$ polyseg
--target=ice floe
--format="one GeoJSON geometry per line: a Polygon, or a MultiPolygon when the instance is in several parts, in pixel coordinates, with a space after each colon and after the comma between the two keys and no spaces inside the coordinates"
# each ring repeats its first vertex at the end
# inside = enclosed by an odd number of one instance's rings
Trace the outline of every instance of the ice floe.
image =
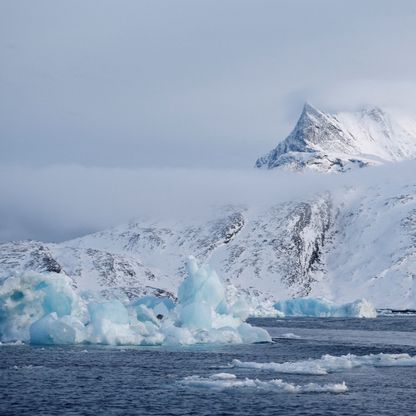
{"type": "Polygon", "coordinates": [[[300,336],[293,333],[286,333],[279,335],[278,338],[287,339],[298,339],[302,338],[300,336]]]}
{"type": "Polygon", "coordinates": [[[339,383],[332,383],[324,384],[310,383],[303,385],[298,385],[278,379],[263,381],[256,379],[245,378],[239,379],[236,375],[228,373],[218,373],[208,377],[192,376],[187,377],[180,381],[181,385],[199,388],[204,388],[216,390],[233,389],[248,389],[257,391],[291,393],[319,393],[323,392],[334,393],[345,393],[348,389],[345,382],[339,383]]]}
{"type": "Polygon", "coordinates": [[[416,356],[411,356],[408,354],[387,354],[382,353],[378,354],[372,354],[360,356],[349,354],[341,356],[324,355],[319,359],[310,359],[301,361],[277,363],[273,362],[266,363],[252,362],[246,362],[235,359],[231,362],[230,366],[235,367],[274,371],[281,373],[292,374],[319,375],[325,375],[331,373],[344,371],[359,367],[403,367],[416,366],[416,356]]]}

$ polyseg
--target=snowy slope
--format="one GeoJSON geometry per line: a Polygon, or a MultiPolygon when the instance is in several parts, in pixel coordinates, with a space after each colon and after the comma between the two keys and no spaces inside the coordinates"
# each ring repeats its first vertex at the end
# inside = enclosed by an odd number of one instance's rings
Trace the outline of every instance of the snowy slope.
{"type": "Polygon", "coordinates": [[[277,300],[300,296],[324,296],[337,302],[349,302],[364,296],[378,307],[403,308],[416,308],[416,185],[400,182],[393,185],[363,186],[324,193],[308,200],[287,202],[265,207],[226,207],[217,211],[205,222],[152,223],[135,221],[128,224],[60,244],[47,244],[36,242],[7,243],[0,246],[0,274],[5,275],[21,270],[59,271],[73,277],[79,289],[101,290],[105,293],[124,293],[129,296],[166,291],[175,295],[179,283],[183,277],[183,264],[188,254],[193,254],[201,261],[208,261],[225,280],[259,299],[272,298],[277,300]]]}
{"type": "Polygon", "coordinates": [[[306,295],[310,290],[312,273],[320,268],[321,251],[331,224],[331,203],[328,194],[309,201],[295,201],[264,208],[226,207],[216,211],[211,219],[199,224],[179,223],[151,224],[134,221],[129,224],[59,244],[45,244],[37,242],[17,242],[0,245],[0,274],[5,275],[23,270],[59,271],[74,278],[79,288],[83,290],[120,290],[130,295],[151,292],[156,287],[174,294],[184,275],[184,263],[191,253],[201,262],[209,262],[222,276],[224,280],[252,293],[263,293],[274,298],[276,293],[286,296],[306,295]]]}
{"type": "Polygon", "coordinates": [[[326,294],[340,302],[351,299],[356,293],[366,298],[380,308],[384,306],[401,309],[416,308],[416,185],[406,184],[398,188],[386,185],[366,188],[365,192],[351,189],[337,199],[338,210],[331,241],[326,247],[324,254],[326,269],[321,281],[314,286],[311,294],[324,295],[326,294]]]}
{"type": "Polygon", "coordinates": [[[174,291],[183,274],[183,264],[189,254],[195,255],[198,260],[210,263],[229,282],[240,287],[256,289],[271,293],[284,293],[288,296],[308,294],[310,282],[310,272],[319,267],[320,250],[326,238],[331,221],[331,206],[327,196],[310,201],[292,202],[261,209],[234,207],[227,207],[217,212],[215,217],[203,224],[193,225],[181,223],[146,226],[134,222],[125,227],[121,227],[68,242],[67,246],[82,248],[90,247],[131,256],[139,256],[145,265],[151,268],[158,281],[168,290],[174,291]]]}
{"type": "Polygon", "coordinates": [[[104,294],[111,291],[113,295],[126,295],[132,297],[150,293],[164,293],[154,283],[156,277],[149,268],[144,266],[137,257],[91,248],[82,248],[70,247],[65,244],[42,243],[35,241],[23,241],[21,242],[11,242],[0,245],[0,279],[26,271],[51,272],[62,273],[73,278],[76,286],[81,290],[100,291],[104,294]]]}
{"type": "Polygon", "coordinates": [[[361,167],[416,158],[416,120],[401,114],[390,114],[376,107],[367,109],[357,112],[341,112],[334,114],[325,113],[306,103],[301,115],[294,129],[286,139],[270,152],[256,161],[256,167],[269,169],[279,167],[291,170],[309,169],[324,172],[344,172],[357,167],[361,167]]]}

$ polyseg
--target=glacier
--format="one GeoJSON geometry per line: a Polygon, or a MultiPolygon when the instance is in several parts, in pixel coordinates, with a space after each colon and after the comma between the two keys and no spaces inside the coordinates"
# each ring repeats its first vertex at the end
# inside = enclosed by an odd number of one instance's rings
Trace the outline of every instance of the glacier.
{"type": "Polygon", "coordinates": [[[6,278],[0,288],[0,342],[21,341],[34,344],[65,345],[81,343],[119,345],[188,345],[198,343],[243,343],[270,342],[271,338],[266,330],[254,327],[244,322],[248,314],[248,307],[238,299],[235,304],[229,304],[226,299],[224,286],[218,275],[206,265],[199,266],[195,258],[190,257],[186,266],[187,274],[178,291],[178,300],[175,304],[172,299],[148,296],[123,303],[120,299],[106,299],[99,295],[91,292],[80,293],[75,287],[73,279],[55,272],[43,273],[27,272],[19,275],[6,278]]]}
{"type": "Polygon", "coordinates": [[[274,304],[274,307],[281,315],[289,317],[334,317],[361,318],[377,318],[377,311],[371,303],[364,299],[357,300],[353,302],[339,305],[323,298],[297,298],[280,301],[274,304]]]}

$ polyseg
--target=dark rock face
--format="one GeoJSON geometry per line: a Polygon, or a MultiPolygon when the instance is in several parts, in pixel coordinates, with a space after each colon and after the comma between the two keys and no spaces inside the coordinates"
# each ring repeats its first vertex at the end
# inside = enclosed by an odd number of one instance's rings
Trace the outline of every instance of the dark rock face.
{"type": "Polygon", "coordinates": [[[0,246],[0,269],[12,271],[26,270],[30,270],[38,272],[52,272],[59,273],[63,272],[62,267],[59,263],[53,256],[49,248],[42,243],[33,241],[27,241],[23,242],[13,242],[1,245],[0,246]]]}
{"type": "Polygon", "coordinates": [[[211,222],[209,225],[209,234],[198,240],[200,244],[204,248],[201,254],[202,256],[206,256],[219,246],[229,244],[243,228],[245,223],[244,217],[242,212],[232,210],[232,208],[228,208],[231,212],[215,221],[211,222]]]}
{"type": "Polygon", "coordinates": [[[27,269],[32,269],[41,272],[51,272],[60,273],[63,271],[61,266],[53,257],[49,250],[45,246],[41,245],[38,250],[32,252],[31,254],[32,258],[27,265],[27,269]]]}
{"type": "MultiPolygon", "coordinates": [[[[413,246],[416,250],[416,209],[413,209],[408,215],[402,222],[401,224],[407,231],[410,234],[412,243],[413,243],[413,246]]],[[[416,275],[416,267],[415,269],[415,277],[416,275]]]]}
{"type": "Polygon", "coordinates": [[[140,251],[140,248],[143,248],[144,245],[153,249],[161,248],[165,248],[165,236],[169,234],[170,230],[164,229],[160,230],[150,227],[139,227],[137,232],[129,236],[128,241],[125,245],[125,249],[129,251],[140,251]]]}
{"type": "Polygon", "coordinates": [[[294,285],[298,287],[297,294],[300,296],[307,296],[310,292],[313,281],[313,273],[322,269],[324,267],[322,256],[325,244],[329,237],[330,228],[333,222],[331,201],[325,198],[322,202],[313,204],[309,203],[299,203],[293,210],[288,219],[293,225],[290,234],[290,241],[286,244],[280,247],[281,251],[286,252],[287,263],[286,263],[284,280],[288,286],[294,285]]]}
{"type": "Polygon", "coordinates": [[[103,287],[100,293],[104,298],[113,299],[116,297],[122,298],[126,298],[130,300],[139,298],[148,295],[156,296],[157,297],[168,298],[175,302],[177,299],[174,294],[168,291],[162,289],[144,285],[140,284],[139,280],[136,285],[132,285],[112,287],[103,287]]]}
{"type": "Polygon", "coordinates": [[[251,280],[254,288],[268,275],[267,279],[283,283],[291,294],[298,296],[309,294],[315,273],[323,270],[325,261],[323,254],[325,246],[332,232],[333,216],[333,209],[330,196],[326,194],[309,201],[289,202],[276,205],[251,220],[247,219],[237,238],[224,247],[222,257],[222,266],[226,275],[232,277],[234,282],[251,280]]]}

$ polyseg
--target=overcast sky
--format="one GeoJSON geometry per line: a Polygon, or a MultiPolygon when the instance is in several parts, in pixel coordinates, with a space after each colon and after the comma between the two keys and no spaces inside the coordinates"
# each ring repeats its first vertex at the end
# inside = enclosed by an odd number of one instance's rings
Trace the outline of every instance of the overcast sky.
{"type": "MultiPolygon", "coordinates": [[[[3,169],[2,186],[6,188],[16,167],[46,169],[51,165],[83,167],[86,176],[89,168],[168,169],[198,168],[209,169],[251,169],[257,157],[269,150],[291,130],[306,99],[324,110],[355,109],[367,104],[397,106],[416,111],[416,2],[412,0],[286,0],[186,0],[121,0],[67,0],[0,0],[0,164],[3,169]]],[[[19,205],[24,187],[14,182],[9,201],[1,200],[0,240],[10,238],[65,238],[62,232],[43,231],[36,216],[30,215],[19,205]]],[[[67,236],[88,228],[74,219],[67,236]]],[[[68,184],[67,192],[71,194],[74,184],[68,184]]],[[[54,182],[54,186],[65,187],[65,183],[54,182]]]]}
{"type": "Polygon", "coordinates": [[[396,0],[286,0],[238,0],[88,1],[0,0],[0,158],[2,162],[31,164],[70,163],[105,166],[198,167],[251,167],[258,156],[272,147],[290,131],[305,100],[328,109],[358,105],[367,100],[382,106],[386,100],[396,101],[406,94],[414,101],[416,74],[416,2],[396,0]]]}

